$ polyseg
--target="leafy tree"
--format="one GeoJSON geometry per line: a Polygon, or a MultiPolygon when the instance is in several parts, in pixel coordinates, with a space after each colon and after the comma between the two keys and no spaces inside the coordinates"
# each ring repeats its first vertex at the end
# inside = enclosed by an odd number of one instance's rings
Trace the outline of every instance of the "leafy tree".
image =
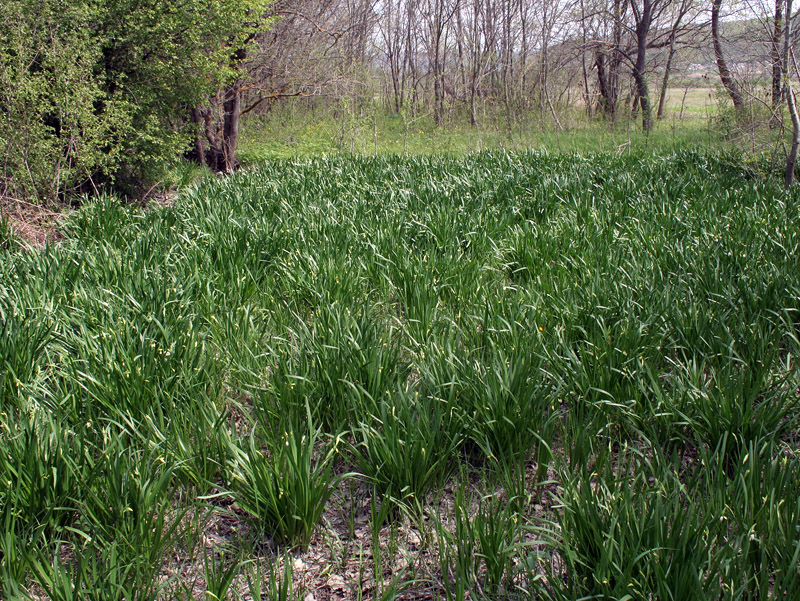
{"type": "Polygon", "coordinates": [[[0,143],[6,155],[2,175],[5,192],[49,201],[74,191],[85,191],[107,183],[127,191],[153,177],[154,171],[183,152],[194,135],[194,126],[188,118],[189,110],[239,77],[234,56],[245,48],[258,30],[266,26],[267,0],[170,0],[20,0],[0,3],[0,21],[7,25],[0,33],[0,143]]]}
{"type": "Polygon", "coordinates": [[[20,0],[0,3],[0,21],[5,24],[0,30],[0,144],[4,157],[2,176],[4,185],[0,192],[50,200],[63,192],[83,186],[99,171],[113,171],[121,159],[121,149],[117,142],[131,125],[132,107],[120,98],[111,96],[103,89],[103,81],[93,75],[101,53],[101,46],[96,41],[96,24],[100,14],[99,5],[80,1],[63,2],[20,0]]]}

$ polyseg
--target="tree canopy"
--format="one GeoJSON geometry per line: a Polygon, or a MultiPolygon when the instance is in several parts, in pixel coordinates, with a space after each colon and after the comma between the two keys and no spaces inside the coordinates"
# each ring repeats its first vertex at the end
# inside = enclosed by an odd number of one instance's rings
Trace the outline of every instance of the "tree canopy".
{"type": "Polygon", "coordinates": [[[185,151],[196,127],[188,119],[190,107],[200,104],[239,75],[232,56],[247,45],[265,24],[269,0],[206,0],[189,2],[152,0],[19,0],[0,4],[0,21],[5,24],[0,34],[0,143],[5,155],[2,174],[3,193],[51,200],[71,191],[88,190],[109,182],[123,188],[145,180],[154,167],[185,151]]]}

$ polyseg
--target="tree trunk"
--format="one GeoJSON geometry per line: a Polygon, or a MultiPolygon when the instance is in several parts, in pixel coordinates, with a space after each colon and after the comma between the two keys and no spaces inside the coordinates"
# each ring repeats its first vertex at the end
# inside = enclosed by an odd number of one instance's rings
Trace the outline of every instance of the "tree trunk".
{"type": "Polygon", "coordinates": [[[522,1],[518,3],[519,13],[521,44],[519,60],[520,67],[519,71],[520,75],[520,110],[524,112],[527,111],[529,104],[529,98],[527,86],[528,56],[529,58],[528,23],[528,10],[526,2],[522,1]]]}
{"type": "Polygon", "coordinates": [[[241,113],[241,81],[236,81],[226,89],[222,105],[223,111],[221,127],[213,109],[209,108],[196,108],[191,110],[192,120],[202,125],[198,130],[193,157],[200,165],[207,166],[215,172],[232,173],[238,166],[236,151],[238,140],[239,120],[241,113]]]}
{"type": "Polygon", "coordinates": [[[671,67],[675,52],[675,48],[674,46],[675,40],[674,31],[670,39],[670,47],[666,64],[660,92],[659,101],[656,119],[659,120],[664,119],[665,101],[668,89],[669,79],[671,71],[671,67]]]}
{"type": "Polygon", "coordinates": [[[434,34],[432,65],[433,82],[434,90],[434,123],[438,126],[442,125],[444,114],[444,105],[443,74],[440,68],[440,60],[441,30],[437,28],[437,30],[434,34]]]}
{"type": "Polygon", "coordinates": [[[800,118],[798,114],[796,100],[794,92],[791,87],[788,75],[789,69],[789,43],[792,34],[791,27],[791,18],[792,0],[786,0],[785,47],[784,64],[787,76],[785,79],[785,91],[792,124],[792,144],[790,152],[787,158],[785,176],[785,184],[788,189],[794,183],[794,175],[800,141],[800,118]]]}
{"type": "Polygon", "coordinates": [[[394,112],[399,114],[403,107],[403,90],[401,82],[401,72],[403,65],[400,61],[399,57],[401,44],[402,42],[399,24],[400,18],[393,11],[394,0],[390,0],[386,5],[387,17],[386,33],[387,55],[389,66],[393,97],[392,104],[394,112]]]}
{"type": "Polygon", "coordinates": [[[719,35],[719,14],[721,6],[721,0],[712,0],[712,10],[711,14],[712,36],[715,56],[721,81],[730,96],[736,110],[742,110],[744,107],[744,100],[731,74],[724,57],[719,35]]]}
{"type": "Polygon", "coordinates": [[[676,20],[669,37],[669,53],[667,56],[667,63],[664,69],[664,78],[661,82],[661,92],[658,99],[658,110],[656,113],[656,119],[664,119],[664,106],[667,100],[667,91],[669,84],[669,79],[672,69],[672,59],[675,58],[675,37],[683,15],[682,12],[676,20]]]}
{"type": "Polygon", "coordinates": [[[783,0],[775,0],[775,8],[773,34],[771,42],[770,54],[772,65],[772,107],[773,113],[777,114],[781,105],[783,66],[780,50],[780,43],[783,32],[783,0]]]}
{"type": "Polygon", "coordinates": [[[619,100],[619,86],[622,55],[621,51],[623,36],[623,22],[628,6],[628,2],[621,0],[613,0],[612,38],[608,55],[601,47],[595,50],[595,64],[597,68],[598,84],[602,101],[602,109],[607,118],[613,123],[616,119],[619,100]]]}
{"type": "Polygon", "coordinates": [[[595,59],[595,64],[597,68],[598,84],[602,101],[602,109],[608,118],[612,123],[615,121],[617,104],[617,98],[616,89],[606,68],[606,57],[601,51],[597,51],[595,59]]]}
{"type": "Polygon", "coordinates": [[[238,166],[238,162],[236,158],[236,150],[238,141],[239,127],[239,119],[241,112],[241,81],[239,79],[229,86],[225,93],[223,125],[223,139],[222,143],[223,157],[222,171],[228,174],[232,174],[238,166]]]}
{"type": "Polygon", "coordinates": [[[646,78],[646,57],[647,39],[652,19],[652,9],[651,0],[644,0],[641,13],[636,26],[637,52],[633,73],[638,99],[642,112],[642,128],[644,132],[650,132],[653,128],[653,119],[648,86],[646,78]]]}
{"type": "Polygon", "coordinates": [[[788,83],[789,64],[792,30],[792,0],[785,0],[784,38],[784,48],[783,65],[784,71],[787,76],[782,91],[783,95],[787,94],[789,82],[788,83]]]}
{"type": "Polygon", "coordinates": [[[203,161],[209,168],[216,172],[220,171],[223,163],[223,153],[212,109],[208,108],[198,109],[203,121],[203,129],[208,146],[208,149],[204,152],[203,161]]]}
{"type": "Polygon", "coordinates": [[[581,55],[582,73],[583,82],[584,86],[583,90],[584,100],[588,117],[591,121],[593,117],[593,111],[586,59],[586,47],[587,43],[586,26],[585,4],[584,0],[581,0],[580,4],[581,12],[582,47],[581,55]]]}
{"type": "Polygon", "coordinates": [[[198,162],[201,166],[205,167],[207,164],[205,147],[203,133],[201,126],[203,122],[202,116],[199,108],[193,107],[190,112],[191,120],[196,129],[195,134],[194,150],[192,158],[198,162]]]}
{"type": "Polygon", "coordinates": [[[787,80],[786,86],[787,90],[787,102],[792,122],[792,144],[790,152],[787,158],[785,174],[785,185],[788,189],[794,182],[794,175],[798,152],[798,147],[800,147],[800,118],[798,115],[795,94],[787,80]]]}
{"type": "MultiPolygon", "coordinates": [[[[234,172],[238,165],[236,154],[239,131],[239,121],[242,109],[242,79],[236,79],[223,92],[221,105],[222,109],[221,126],[215,118],[215,111],[210,108],[195,109],[192,113],[192,117],[202,118],[205,137],[209,149],[199,153],[203,145],[201,139],[196,141],[196,148],[198,152],[198,161],[202,164],[206,164],[215,171],[229,174],[234,172]]],[[[240,48],[231,57],[232,66],[238,66],[246,57],[246,50],[240,48]]],[[[219,95],[216,102],[219,103],[219,95]]]]}

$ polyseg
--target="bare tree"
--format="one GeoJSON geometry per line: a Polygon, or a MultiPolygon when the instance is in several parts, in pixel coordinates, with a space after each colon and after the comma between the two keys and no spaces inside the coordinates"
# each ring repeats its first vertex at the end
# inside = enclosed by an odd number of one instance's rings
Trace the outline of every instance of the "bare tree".
{"type": "Polygon", "coordinates": [[[435,124],[439,125],[443,122],[444,116],[445,84],[445,77],[447,61],[448,39],[450,31],[449,25],[459,7],[460,0],[422,0],[422,16],[425,23],[425,33],[424,40],[428,53],[427,60],[429,67],[429,74],[432,81],[433,95],[433,111],[435,124]]]}
{"type": "MultiPolygon", "coordinates": [[[[235,165],[236,115],[269,108],[277,98],[308,96],[353,99],[345,108],[355,120],[355,111],[376,110],[376,93],[395,114],[410,109],[412,118],[430,114],[437,125],[442,125],[449,109],[460,106],[469,122],[475,125],[490,106],[493,115],[506,117],[509,127],[528,118],[562,127],[562,118],[578,99],[592,118],[595,105],[612,123],[625,107],[640,115],[642,130],[651,131],[655,118],[663,118],[673,72],[684,64],[680,59],[685,47],[713,53],[723,82],[738,107],[744,102],[722,51],[721,0],[712,0],[710,25],[702,22],[702,5],[696,0],[275,0],[276,22],[270,31],[259,34],[259,48],[247,55],[234,59],[249,75],[207,106],[192,110],[192,120],[200,126],[194,150],[216,168],[230,171],[235,165]]],[[[769,34],[758,43],[769,50],[772,66],[773,104],[783,97],[783,79],[788,49],[785,32],[787,0],[774,0],[774,18],[768,14],[769,34]]]]}
{"type": "Polygon", "coordinates": [[[657,115],[657,119],[662,119],[664,115],[665,104],[672,68],[673,62],[679,47],[679,42],[682,34],[689,34],[694,32],[695,27],[683,27],[684,20],[689,16],[697,17],[691,13],[694,6],[694,0],[681,0],[675,6],[674,18],[670,27],[668,40],[669,48],[661,85],[657,115]]]}
{"type": "Polygon", "coordinates": [[[784,0],[775,0],[775,7],[773,23],[772,36],[770,43],[770,55],[772,66],[772,104],[773,112],[777,112],[781,104],[783,69],[783,64],[780,46],[783,33],[783,16],[784,0]]]}
{"type": "Polygon", "coordinates": [[[735,108],[738,110],[744,109],[744,99],[729,69],[723,54],[723,50],[720,38],[719,25],[719,21],[721,5],[722,0],[712,0],[711,15],[711,28],[714,51],[719,74],[722,83],[731,98],[735,108]]]}

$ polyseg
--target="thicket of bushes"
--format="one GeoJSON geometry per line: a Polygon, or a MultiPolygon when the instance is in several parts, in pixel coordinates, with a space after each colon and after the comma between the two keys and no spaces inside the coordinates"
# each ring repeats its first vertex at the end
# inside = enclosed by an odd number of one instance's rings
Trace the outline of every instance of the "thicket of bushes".
{"type": "Polygon", "coordinates": [[[92,191],[108,183],[127,193],[151,175],[156,167],[179,156],[187,147],[194,131],[187,119],[189,108],[202,102],[237,74],[229,56],[249,39],[268,2],[261,0],[214,0],[201,3],[119,0],[19,0],[0,3],[0,149],[4,157],[0,170],[0,193],[14,197],[52,201],[74,191],[92,191]]]}

